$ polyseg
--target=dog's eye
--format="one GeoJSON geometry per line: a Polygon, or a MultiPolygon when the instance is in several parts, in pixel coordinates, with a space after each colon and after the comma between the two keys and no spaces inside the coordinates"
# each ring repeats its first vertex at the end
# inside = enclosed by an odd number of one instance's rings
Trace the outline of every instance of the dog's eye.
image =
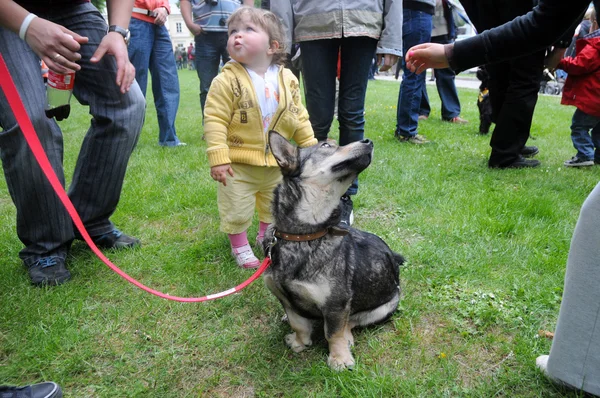
{"type": "Polygon", "coordinates": [[[332,147],[331,146],[331,145],[325,142],[321,144],[321,147],[328,148],[332,147]]]}

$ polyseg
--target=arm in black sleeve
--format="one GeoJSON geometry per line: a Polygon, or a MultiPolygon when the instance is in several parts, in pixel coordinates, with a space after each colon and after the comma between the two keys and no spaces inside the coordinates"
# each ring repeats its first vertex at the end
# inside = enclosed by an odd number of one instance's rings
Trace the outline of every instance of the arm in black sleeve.
{"type": "Polygon", "coordinates": [[[579,20],[589,5],[589,0],[541,0],[538,5],[532,11],[501,26],[485,31],[475,37],[455,42],[450,66],[457,72],[476,66],[497,62],[522,55],[528,54],[552,45],[579,20]]]}

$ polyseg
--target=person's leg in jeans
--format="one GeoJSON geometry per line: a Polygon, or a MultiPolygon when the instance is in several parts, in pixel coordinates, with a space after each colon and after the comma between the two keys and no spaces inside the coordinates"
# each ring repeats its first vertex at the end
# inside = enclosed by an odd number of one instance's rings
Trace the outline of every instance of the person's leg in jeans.
{"type": "Polygon", "coordinates": [[[208,91],[213,79],[217,76],[220,60],[220,52],[217,46],[217,41],[221,33],[217,32],[203,32],[195,37],[196,56],[195,59],[197,75],[200,81],[200,101],[202,112],[202,117],[204,122],[204,108],[208,91]]]}
{"type": "Polygon", "coordinates": [[[169,61],[174,59],[171,47],[171,42],[165,27],[132,18],[130,22],[131,41],[128,47],[129,57],[136,70],[136,79],[145,98],[146,95],[148,74],[149,69],[152,75],[153,92],[159,125],[159,145],[177,145],[179,141],[175,132],[174,123],[179,101],[179,83],[176,69],[170,71],[169,61]],[[165,42],[164,32],[167,36],[165,42]]]}
{"type": "Polygon", "coordinates": [[[163,146],[176,146],[182,144],[176,134],[175,123],[177,113],[180,99],[180,89],[177,71],[174,59],[171,40],[168,32],[165,26],[154,25],[154,43],[150,59],[150,71],[152,78],[152,87],[159,127],[159,144],[163,146]]]}
{"type": "Polygon", "coordinates": [[[590,136],[590,130],[594,128],[597,125],[599,118],[587,114],[577,109],[576,109],[572,118],[571,131],[571,137],[573,145],[577,152],[576,157],[581,160],[593,160],[595,151],[592,136],[590,136]]]}
{"type": "Polygon", "coordinates": [[[301,52],[304,60],[319,60],[319,62],[303,62],[302,73],[304,78],[306,105],[312,127],[316,138],[320,141],[327,139],[334,116],[337,62],[340,43],[340,39],[327,39],[325,40],[306,41],[300,43],[301,52]]]}
{"type": "MultiPolygon", "coordinates": [[[[402,61],[403,69],[403,78],[400,87],[397,109],[397,123],[395,135],[403,137],[413,137],[417,135],[418,119],[422,93],[426,77],[423,73],[419,75],[410,71],[407,67],[403,57],[402,61]]],[[[424,12],[405,8],[403,12],[403,47],[404,53],[413,46],[430,41],[432,25],[432,16],[424,12]]]]}
{"type": "MultiPolygon", "coordinates": [[[[364,115],[365,109],[365,101],[369,71],[372,65],[372,56],[375,52],[377,43],[375,39],[364,37],[353,37],[341,39],[341,65],[338,106],[338,115],[340,134],[339,143],[341,146],[364,139],[365,121],[364,115]]],[[[358,190],[358,179],[356,179],[348,190],[346,195],[355,195],[358,190]]]]}
{"type": "Polygon", "coordinates": [[[423,116],[426,118],[430,117],[429,116],[431,111],[429,99],[426,85],[424,85],[422,89],[420,106],[419,107],[419,116],[423,116]]]}
{"type": "MultiPolygon", "coordinates": [[[[437,69],[435,72],[437,90],[441,100],[441,115],[443,120],[450,120],[460,115],[461,110],[460,103],[455,83],[455,72],[449,68],[442,69],[437,69]]],[[[447,44],[452,43],[452,40],[448,40],[447,35],[432,38],[432,42],[442,44],[447,44]]]]}
{"type": "Polygon", "coordinates": [[[128,46],[128,52],[130,61],[135,68],[136,76],[136,80],[145,98],[146,95],[148,74],[150,61],[150,57],[154,43],[153,24],[132,18],[130,22],[129,28],[131,35],[130,43],[128,46]]]}

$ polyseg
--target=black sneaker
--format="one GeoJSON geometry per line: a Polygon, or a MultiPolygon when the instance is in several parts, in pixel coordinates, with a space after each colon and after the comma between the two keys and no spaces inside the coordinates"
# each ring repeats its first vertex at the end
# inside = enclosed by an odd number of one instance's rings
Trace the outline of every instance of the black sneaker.
{"type": "Polygon", "coordinates": [[[521,155],[526,158],[530,158],[538,154],[539,153],[539,149],[535,146],[524,146],[521,151],[521,155]]]}
{"type": "Polygon", "coordinates": [[[100,236],[92,237],[93,242],[100,248],[109,249],[121,249],[132,248],[141,246],[140,240],[131,236],[124,234],[117,229],[115,229],[110,232],[100,236]]]}
{"type": "Polygon", "coordinates": [[[571,158],[571,159],[564,162],[564,166],[569,167],[578,167],[593,166],[595,162],[591,159],[582,159],[576,156],[575,156],[571,158]]]}
{"type": "Polygon", "coordinates": [[[59,285],[67,281],[71,278],[71,274],[65,266],[65,260],[57,256],[49,256],[38,259],[35,263],[28,267],[28,271],[32,284],[38,286],[54,286],[59,285]]]}
{"type": "Polygon", "coordinates": [[[521,155],[518,159],[511,163],[507,165],[500,166],[496,165],[490,165],[491,168],[509,169],[532,168],[537,167],[541,164],[539,160],[533,159],[527,159],[522,156],[521,155]]]}
{"type": "Polygon", "coordinates": [[[343,195],[340,200],[341,219],[338,225],[341,229],[348,229],[352,225],[353,221],[353,203],[351,198],[347,195],[343,195]]]}

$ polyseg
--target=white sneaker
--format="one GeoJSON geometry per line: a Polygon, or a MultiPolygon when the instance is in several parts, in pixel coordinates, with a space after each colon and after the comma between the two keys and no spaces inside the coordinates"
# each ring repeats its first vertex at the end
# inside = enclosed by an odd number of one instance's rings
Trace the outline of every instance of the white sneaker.
{"type": "Polygon", "coordinates": [[[549,357],[549,355],[542,355],[536,358],[536,366],[545,376],[549,377],[547,370],[547,364],[549,357]]]}
{"type": "Polygon", "coordinates": [[[235,258],[238,265],[243,268],[257,268],[261,265],[259,261],[254,254],[249,244],[236,248],[232,248],[232,254],[235,258]]]}

